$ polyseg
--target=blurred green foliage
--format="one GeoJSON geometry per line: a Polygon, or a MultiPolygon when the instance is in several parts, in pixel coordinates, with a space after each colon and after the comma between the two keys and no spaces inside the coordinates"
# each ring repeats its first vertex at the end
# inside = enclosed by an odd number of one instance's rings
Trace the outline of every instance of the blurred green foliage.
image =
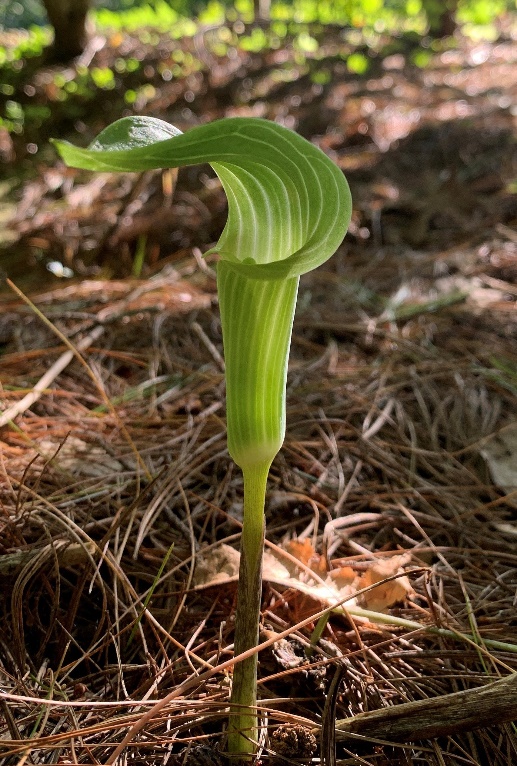
{"type": "MultiPolygon", "coordinates": [[[[515,7],[515,0],[419,0],[272,0],[270,18],[301,23],[344,24],[359,27],[376,24],[390,30],[394,25],[408,27],[421,31],[428,25],[432,25],[445,8],[449,8],[461,24],[473,26],[493,24],[502,13],[515,7]]],[[[234,5],[225,0],[91,0],[97,19],[102,25],[135,29],[141,26],[154,26],[161,28],[176,23],[179,17],[195,19],[210,23],[220,22],[227,16],[233,17],[237,14],[245,20],[253,20],[253,0],[235,0],[234,5]]],[[[46,24],[46,15],[41,0],[0,0],[0,28],[27,28],[46,24]]]]}
{"type": "MultiPolygon", "coordinates": [[[[422,46],[422,40],[443,9],[448,7],[464,30],[481,39],[493,39],[497,33],[496,21],[515,0],[460,0],[455,11],[456,0],[272,0],[269,25],[245,25],[237,35],[236,20],[252,23],[254,15],[253,0],[235,0],[235,5],[219,0],[93,0],[96,26],[105,34],[115,36],[126,30],[144,45],[156,46],[163,35],[178,41],[195,35],[199,24],[218,27],[205,41],[211,55],[224,58],[232,47],[258,54],[291,44],[296,66],[317,61],[325,24],[343,27],[339,34],[347,51],[344,56],[348,71],[359,77],[367,75],[372,65],[367,50],[380,52],[386,34],[392,34],[393,45],[402,44],[402,40],[412,41],[411,63],[424,69],[432,58],[434,46],[428,41],[422,46]]],[[[86,117],[94,102],[103,111],[114,111],[113,118],[124,109],[143,110],[154,97],[161,83],[186,77],[204,66],[195,53],[172,45],[169,60],[156,63],[151,79],[144,72],[143,62],[130,55],[116,59],[113,68],[76,66],[54,76],[41,93],[27,87],[27,72],[38,68],[41,55],[52,40],[52,30],[46,25],[42,2],[37,0],[0,0],[0,29],[15,26],[26,29],[0,38],[0,128],[36,146],[44,142],[46,130],[65,129],[86,117]]],[[[308,69],[312,83],[326,85],[329,73],[314,66],[308,69]]],[[[287,66],[276,75],[280,81],[287,82],[292,74],[287,66]]]]}
{"type": "Polygon", "coordinates": [[[27,28],[32,25],[41,25],[46,23],[46,14],[41,0],[0,0],[0,27],[11,28],[27,28]]]}

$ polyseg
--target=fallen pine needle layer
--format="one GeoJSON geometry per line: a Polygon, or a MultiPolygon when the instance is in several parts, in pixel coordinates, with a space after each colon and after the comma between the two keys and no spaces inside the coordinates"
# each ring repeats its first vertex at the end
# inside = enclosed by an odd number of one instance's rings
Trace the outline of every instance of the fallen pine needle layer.
{"type": "MultiPolygon", "coordinates": [[[[499,453],[492,446],[506,437],[515,396],[497,375],[485,373],[499,341],[472,354],[476,334],[493,332],[495,317],[472,312],[463,304],[448,305],[423,320],[361,322],[353,311],[338,318],[331,301],[324,312],[308,309],[297,318],[289,386],[287,440],[271,474],[267,507],[268,545],[259,674],[265,736],[260,757],[273,760],[276,746],[291,740],[279,726],[301,727],[318,735],[329,714],[335,722],[337,755],[374,764],[379,752],[396,764],[413,757],[432,764],[436,747],[446,764],[465,752],[492,752],[490,764],[510,763],[515,742],[512,727],[517,663],[515,505],[512,487],[498,487],[490,477],[499,453]],[[320,640],[310,648],[317,615],[341,599],[344,607],[332,613],[320,640]],[[326,694],[337,662],[342,676],[330,711],[326,694]],[[422,343],[432,324],[433,346],[422,343]],[[466,353],[457,354],[461,332],[466,353]]],[[[206,277],[204,300],[192,311],[155,314],[148,304],[125,320],[114,307],[95,344],[82,351],[88,370],[74,358],[2,432],[2,497],[4,512],[0,577],[2,582],[2,707],[6,717],[0,740],[4,754],[40,761],[114,762],[117,757],[183,764],[185,757],[222,759],[231,675],[236,568],[243,482],[228,457],[225,444],[223,379],[220,364],[220,329],[211,308],[211,281],[206,277]]],[[[12,347],[4,356],[4,399],[12,408],[61,353],[55,334],[24,303],[9,304],[22,320],[25,354],[12,347]]],[[[100,323],[95,294],[82,300],[93,319],[87,324],[68,315],[66,297],[58,293],[36,303],[73,345],[100,323]]],[[[516,353],[515,341],[505,339],[505,355],[516,353]]],[[[135,285],[128,281],[126,294],[134,299],[135,285]]]]}

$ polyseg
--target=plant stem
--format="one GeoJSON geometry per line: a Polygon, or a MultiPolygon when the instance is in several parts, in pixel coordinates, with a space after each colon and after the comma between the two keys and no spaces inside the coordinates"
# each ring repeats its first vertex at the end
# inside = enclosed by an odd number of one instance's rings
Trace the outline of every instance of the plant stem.
{"type": "MultiPolygon", "coordinates": [[[[244,508],[235,628],[234,651],[235,657],[258,644],[262,588],[262,566],[265,524],[264,509],[267,477],[269,472],[270,463],[247,467],[243,470],[244,480],[244,508]]],[[[257,702],[257,653],[234,666],[231,701],[232,711],[229,721],[228,738],[228,752],[233,755],[238,755],[243,760],[249,760],[256,749],[255,743],[257,738],[257,714],[255,709],[257,702]]]]}
{"type": "Polygon", "coordinates": [[[328,622],[330,616],[330,612],[326,614],[321,616],[318,621],[311,634],[310,639],[310,646],[306,650],[306,656],[312,656],[314,652],[314,647],[316,646],[322,635],[328,622]]]}

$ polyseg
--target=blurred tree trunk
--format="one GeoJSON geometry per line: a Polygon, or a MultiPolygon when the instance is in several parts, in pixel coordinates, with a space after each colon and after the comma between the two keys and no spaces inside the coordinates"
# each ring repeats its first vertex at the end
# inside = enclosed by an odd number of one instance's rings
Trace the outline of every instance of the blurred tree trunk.
{"type": "Polygon", "coordinates": [[[65,62],[81,54],[87,42],[87,15],[91,0],[43,0],[50,23],[54,29],[54,41],[50,53],[53,60],[65,62]]]}
{"type": "Polygon", "coordinates": [[[271,0],[254,0],[253,4],[254,6],[254,21],[268,21],[270,18],[270,10],[271,0]]]}
{"type": "Polygon", "coordinates": [[[427,18],[429,30],[429,35],[434,38],[441,38],[451,36],[455,33],[457,25],[456,22],[456,13],[458,5],[458,0],[423,0],[423,8],[427,18]]]}

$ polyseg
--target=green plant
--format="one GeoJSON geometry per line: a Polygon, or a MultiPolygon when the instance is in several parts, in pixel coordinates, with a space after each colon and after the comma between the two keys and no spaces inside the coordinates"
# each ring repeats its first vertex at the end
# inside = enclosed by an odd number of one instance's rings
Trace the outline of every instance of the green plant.
{"type": "MultiPolygon", "coordinates": [[[[235,628],[235,656],[253,648],[258,643],[266,483],[270,465],[283,443],[285,428],[285,391],[290,338],[300,276],[321,264],[334,253],[346,232],[351,212],[351,197],[344,175],[324,153],[298,135],[274,123],[252,118],[225,119],[198,127],[184,134],[161,120],[143,117],[122,118],[102,132],[86,151],[64,142],[55,142],[60,153],[68,165],[98,171],[138,171],[210,162],[220,179],[228,198],[229,212],[225,228],[213,251],[219,254],[217,277],[226,367],[228,447],[231,455],[244,474],[244,518],[241,546],[241,560],[235,628]]],[[[256,704],[257,657],[255,653],[235,666],[228,737],[229,753],[249,758],[255,749],[257,723],[256,704]]]]}

